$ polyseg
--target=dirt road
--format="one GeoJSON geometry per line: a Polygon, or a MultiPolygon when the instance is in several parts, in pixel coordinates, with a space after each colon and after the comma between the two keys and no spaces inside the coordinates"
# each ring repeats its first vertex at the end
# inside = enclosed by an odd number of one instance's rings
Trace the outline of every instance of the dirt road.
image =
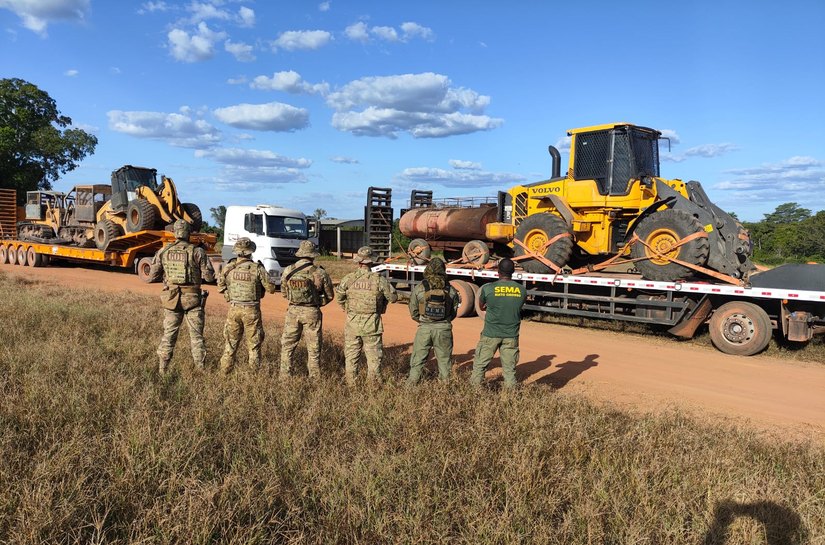
{"type": "MultiPolygon", "coordinates": [[[[806,364],[765,357],[752,358],[729,356],[707,348],[639,336],[525,321],[522,327],[519,378],[525,382],[551,385],[560,391],[584,395],[597,402],[632,410],[656,411],[674,408],[687,411],[702,418],[725,419],[783,437],[811,437],[825,443],[825,364],[806,364]]],[[[102,290],[157,294],[161,287],[142,283],[134,274],[67,267],[36,268],[0,265],[0,272],[51,282],[75,288],[93,287],[102,290]]],[[[461,370],[469,367],[482,325],[481,318],[458,319],[454,326],[456,363],[461,370]]],[[[385,316],[385,343],[389,345],[411,344],[415,330],[405,305],[392,305],[385,316]]],[[[265,320],[280,323],[286,306],[283,298],[278,294],[265,298],[262,305],[265,320]]],[[[345,315],[336,304],[325,307],[325,329],[341,332],[345,315]]],[[[219,313],[225,312],[226,304],[220,296],[210,297],[210,308],[219,313]]],[[[499,368],[487,372],[491,377],[500,373],[499,368]]]]}

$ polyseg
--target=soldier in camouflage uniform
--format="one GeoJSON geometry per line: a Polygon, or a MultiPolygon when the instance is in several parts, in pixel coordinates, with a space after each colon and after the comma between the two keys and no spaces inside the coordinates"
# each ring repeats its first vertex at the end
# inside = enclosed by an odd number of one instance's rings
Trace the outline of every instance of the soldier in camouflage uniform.
{"type": "Polygon", "coordinates": [[[322,267],[314,265],[313,259],[319,255],[312,241],[306,240],[301,242],[298,250],[295,255],[301,259],[284,270],[282,277],[281,291],[284,297],[290,302],[286,313],[281,343],[280,377],[284,378],[290,375],[294,353],[303,331],[306,333],[307,359],[308,374],[311,379],[320,379],[320,353],[322,341],[322,314],[320,308],[333,300],[334,294],[332,282],[329,276],[322,267]]]}
{"type": "Polygon", "coordinates": [[[431,347],[438,361],[439,378],[443,383],[449,379],[452,365],[453,338],[451,321],[455,318],[459,299],[456,290],[447,283],[446,273],[444,261],[435,256],[426,266],[423,273],[424,278],[422,282],[415,286],[411,292],[409,303],[409,309],[411,316],[418,324],[410,361],[410,371],[407,383],[413,385],[419,382],[431,347]]]}
{"type": "Polygon", "coordinates": [[[336,300],[346,309],[347,317],[345,329],[345,371],[347,384],[353,387],[356,378],[358,363],[363,347],[367,362],[367,379],[371,382],[380,381],[380,370],[383,357],[383,346],[382,341],[383,327],[381,316],[385,311],[387,304],[396,301],[398,295],[385,276],[371,271],[370,266],[375,261],[372,249],[365,245],[359,249],[353,260],[359,264],[359,269],[345,276],[336,289],[336,300]]]}
{"type": "Polygon", "coordinates": [[[149,274],[151,283],[162,278],[165,286],[161,296],[161,303],[164,310],[164,333],[157,351],[160,374],[164,374],[172,357],[181,324],[185,317],[188,327],[193,358],[196,369],[204,369],[206,357],[206,349],[203,336],[204,322],[204,308],[208,292],[201,292],[201,281],[210,282],[214,281],[214,271],[204,249],[189,242],[190,224],[182,220],[177,220],[173,228],[176,241],[158,251],[153,259],[149,274]]]}
{"type": "Polygon", "coordinates": [[[264,297],[266,291],[274,292],[275,288],[270,282],[267,273],[262,264],[255,262],[250,259],[256,248],[255,243],[248,238],[244,237],[237,240],[232,250],[238,257],[231,260],[223,270],[218,281],[218,289],[230,304],[224,328],[225,347],[220,363],[220,369],[225,374],[231,373],[234,367],[235,358],[242,336],[246,339],[249,364],[254,369],[259,369],[261,365],[261,348],[265,336],[262,324],[260,305],[260,299],[264,297]]]}

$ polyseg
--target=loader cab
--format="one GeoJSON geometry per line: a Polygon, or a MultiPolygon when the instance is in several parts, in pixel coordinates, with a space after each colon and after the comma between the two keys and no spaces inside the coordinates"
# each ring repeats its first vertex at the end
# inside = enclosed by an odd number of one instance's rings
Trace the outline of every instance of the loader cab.
{"type": "Polygon", "coordinates": [[[659,162],[658,141],[661,135],[659,131],[629,124],[611,124],[572,130],[567,133],[572,136],[571,171],[574,180],[595,180],[600,195],[613,196],[627,195],[633,180],[659,176],[659,162]]]}
{"type": "Polygon", "coordinates": [[[155,169],[126,165],[112,172],[111,178],[112,194],[111,200],[112,202],[112,209],[116,211],[125,211],[130,201],[135,199],[138,187],[149,187],[152,191],[156,191],[158,187],[157,176],[157,170],[155,169]]]}
{"type": "Polygon", "coordinates": [[[72,209],[73,219],[80,222],[95,224],[97,220],[97,215],[100,210],[110,199],[112,194],[112,190],[111,186],[99,184],[93,185],[79,185],[74,187],[66,196],[66,207],[72,209]]]}

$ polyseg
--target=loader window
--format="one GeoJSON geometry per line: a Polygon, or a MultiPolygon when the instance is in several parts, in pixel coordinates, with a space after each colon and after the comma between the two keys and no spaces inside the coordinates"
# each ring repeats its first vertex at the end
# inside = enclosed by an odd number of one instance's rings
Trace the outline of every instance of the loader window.
{"type": "Polygon", "coordinates": [[[630,142],[630,138],[625,130],[614,130],[613,141],[612,170],[610,174],[609,195],[623,195],[627,193],[630,181],[634,176],[633,169],[633,159],[630,142]]]}
{"type": "Polygon", "coordinates": [[[587,133],[580,133],[576,135],[574,178],[578,180],[596,180],[601,194],[607,194],[608,165],[610,136],[610,131],[595,131],[587,133]]]}
{"type": "Polygon", "coordinates": [[[635,177],[640,178],[646,176],[659,177],[658,135],[636,130],[632,132],[632,141],[631,141],[635,163],[635,177]]]}

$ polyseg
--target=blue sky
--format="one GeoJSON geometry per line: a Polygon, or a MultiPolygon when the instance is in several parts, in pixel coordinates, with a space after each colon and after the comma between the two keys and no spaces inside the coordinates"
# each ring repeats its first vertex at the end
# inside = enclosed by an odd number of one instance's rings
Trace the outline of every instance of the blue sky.
{"type": "Polygon", "coordinates": [[[672,150],[662,152],[662,176],[701,181],[714,202],[752,221],[784,202],[795,201],[815,211],[825,208],[825,1],[612,2],[320,1],[171,0],[142,2],[89,0],[0,0],[0,76],[27,79],[49,93],[75,124],[99,136],[97,152],[55,186],[65,191],[77,183],[108,182],[110,172],[123,164],[152,166],[175,180],[184,199],[207,209],[218,205],[272,203],[312,212],[318,207],[339,218],[361,217],[367,186],[393,187],[396,209],[403,207],[411,188],[431,188],[441,197],[484,195],[549,176],[548,143],[559,146],[566,165],[565,134],[571,128],[620,120],[656,128],[672,138],[672,150]]]}

